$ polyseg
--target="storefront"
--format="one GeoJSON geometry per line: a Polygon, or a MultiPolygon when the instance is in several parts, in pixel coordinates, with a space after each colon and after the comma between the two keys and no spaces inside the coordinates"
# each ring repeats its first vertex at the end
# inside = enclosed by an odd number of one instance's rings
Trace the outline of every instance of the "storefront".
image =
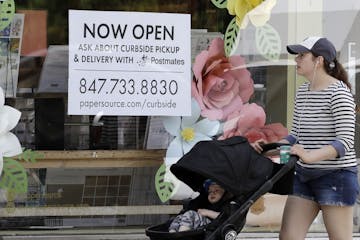
{"type": "MultiPolygon", "coordinates": [[[[96,75],[97,83],[101,83],[98,72],[109,72],[101,67],[97,73],[88,70],[96,66],[114,66],[110,57],[92,58],[89,53],[78,67],[73,61],[83,51],[93,50],[90,42],[74,48],[75,28],[78,13],[84,18],[93,19],[98,28],[92,29],[89,23],[87,35],[98,34],[102,55],[118,51],[128,52],[127,57],[117,61],[134,62],[139,66],[147,61],[137,62],[135,46],[105,45],[108,27],[102,28],[106,21],[119,23],[121,35],[121,24],[138,21],[143,23],[155,21],[149,13],[175,14],[168,16],[175,26],[184,27],[180,50],[185,48],[185,64],[180,64],[188,67],[188,72],[170,67],[159,58],[153,63],[177,74],[184,74],[189,78],[171,81],[165,91],[176,96],[178,89],[188,89],[182,101],[177,102],[179,110],[185,112],[191,105],[191,81],[196,57],[218,38],[225,41],[224,57],[240,56],[243,63],[238,69],[244,77],[250,74],[246,81],[251,78],[253,93],[245,98],[265,115],[263,127],[277,123],[281,130],[291,127],[294,98],[296,89],[305,80],[296,75],[294,57],[286,53],[286,45],[299,42],[308,36],[325,36],[333,42],[337,50],[338,58],[348,72],[356,102],[360,105],[359,59],[360,55],[360,3],[356,0],[334,1],[312,0],[305,1],[265,0],[261,12],[250,12],[258,6],[249,7],[244,19],[249,23],[238,26],[234,15],[230,14],[222,1],[172,1],[145,0],[141,1],[108,1],[86,0],[73,2],[37,0],[9,0],[0,2],[1,16],[1,78],[0,83],[5,95],[5,104],[18,109],[22,115],[16,127],[11,130],[18,138],[22,147],[31,150],[35,160],[22,162],[27,174],[27,192],[10,194],[2,189],[1,229],[29,226],[40,226],[109,227],[137,225],[143,226],[161,222],[179,210],[177,205],[169,205],[169,199],[158,197],[155,181],[174,136],[163,127],[162,119],[167,113],[135,110],[135,105],[126,110],[106,112],[98,115],[85,107],[81,110],[73,107],[81,102],[78,98],[84,86],[87,92],[96,91],[100,94],[100,87],[94,89],[91,80],[83,86],[84,80],[96,75]],[[71,81],[79,68],[87,69],[86,75],[76,86],[71,81]],[[181,110],[180,103],[187,103],[181,110]],[[127,19],[123,13],[131,13],[127,19]]],[[[267,212],[276,201],[283,203],[284,198],[272,200],[267,195],[265,209],[249,217],[250,225],[275,225],[279,223],[279,215],[270,221],[267,212]]],[[[157,45],[160,56],[176,56],[178,49],[173,45],[164,43],[157,45]]],[[[154,38],[172,38],[172,32],[164,20],[163,28],[146,30],[158,33],[154,38]]],[[[360,154],[359,115],[357,115],[356,140],[356,152],[360,154]]],[[[155,97],[149,107],[155,108],[163,103],[172,106],[173,102],[163,102],[155,97]]],[[[354,218],[354,231],[359,232],[359,214],[356,207],[354,218]]],[[[113,90],[109,84],[109,90],[90,99],[100,101],[113,90]]],[[[135,92],[120,100],[137,103],[135,92]]],[[[315,231],[325,231],[321,219],[317,219],[315,231]]],[[[155,91],[149,80],[146,91],[155,91]]],[[[118,81],[124,80],[128,86],[133,83],[129,77],[118,81]]],[[[146,94],[139,82],[138,94],[146,94]]],[[[141,38],[137,31],[134,26],[133,37],[141,38]]],[[[175,112],[169,111],[171,117],[177,117],[175,112]]],[[[223,134],[216,133],[209,137],[218,137],[223,134]]],[[[283,204],[275,207],[281,212],[283,204]]],[[[161,97],[161,91],[152,94],[161,97]]],[[[155,51],[145,47],[142,51],[155,51]]],[[[117,33],[113,25],[112,33],[117,33]]]]}

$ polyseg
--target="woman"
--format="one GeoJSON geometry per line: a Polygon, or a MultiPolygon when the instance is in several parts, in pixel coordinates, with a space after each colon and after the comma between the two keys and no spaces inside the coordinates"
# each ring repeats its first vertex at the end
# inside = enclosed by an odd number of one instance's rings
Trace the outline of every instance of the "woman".
{"type": "MultiPolygon", "coordinates": [[[[305,77],[308,81],[299,87],[296,96],[294,111],[293,124],[290,134],[283,141],[292,144],[291,153],[299,157],[295,170],[293,195],[288,197],[284,210],[280,235],[280,239],[305,239],[307,232],[313,221],[321,209],[325,226],[330,239],[352,239],[353,225],[353,208],[358,192],[357,165],[354,148],[355,124],[355,105],[346,73],[336,58],[336,50],[332,43],[325,38],[315,37],[309,37],[299,44],[295,45],[288,45],[287,49],[290,54],[297,54],[295,60],[297,64],[297,74],[305,77]]],[[[261,150],[259,145],[255,144],[254,149],[261,150]]]]}

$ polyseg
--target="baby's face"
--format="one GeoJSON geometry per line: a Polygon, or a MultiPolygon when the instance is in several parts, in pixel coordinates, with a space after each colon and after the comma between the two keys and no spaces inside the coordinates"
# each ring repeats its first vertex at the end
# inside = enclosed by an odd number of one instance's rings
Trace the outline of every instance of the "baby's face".
{"type": "Polygon", "coordinates": [[[222,187],[216,184],[214,184],[209,186],[208,195],[208,201],[211,203],[215,203],[219,201],[222,197],[225,191],[222,187]]]}

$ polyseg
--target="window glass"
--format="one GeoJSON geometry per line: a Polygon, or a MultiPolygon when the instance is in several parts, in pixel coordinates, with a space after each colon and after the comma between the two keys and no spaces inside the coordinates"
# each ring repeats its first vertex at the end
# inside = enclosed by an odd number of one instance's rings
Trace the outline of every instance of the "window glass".
{"type": "MultiPolygon", "coordinates": [[[[185,13],[191,15],[191,29],[192,67],[196,57],[202,50],[207,50],[213,39],[232,37],[232,56],[241,56],[243,63],[241,68],[247,70],[253,85],[254,92],[248,96],[248,102],[259,107],[243,115],[235,109],[227,109],[227,114],[249,117],[263,123],[262,135],[269,129],[264,127],[275,123],[282,132],[291,130],[295,91],[305,79],[297,75],[294,56],[287,53],[285,45],[297,43],[309,36],[325,36],[333,42],[337,51],[337,58],[347,71],[356,103],[360,107],[360,13],[359,0],[330,1],[320,0],[296,1],[276,0],[270,10],[248,18],[248,25],[243,25],[229,37],[231,22],[237,18],[224,6],[215,6],[222,1],[188,0],[139,0],[135,1],[115,0],[102,1],[96,0],[67,1],[53,0],[9,0],[8,13],[16,5],[16,15],[6,28],[0,30],[0,82],[5,94],[5,104],[18,109],[21,113],[20,120],[12,131],[20,141],[21,147],[46,154],[45,168],[40,161],[34,168],[27,164],[27,193],[17,194],[1,189],[1,206],[9,211],[0,219],[0,228],[7,229],[29,226],[46,226],[50,227],[69,226],[75,227],[149,225],[167,220],[170,215],[164,214],[143,215],[99,214],[73,214],[48,217],[46,207],[84,207],[150,205],[163,205],[156,192],[154,179],[174,137],[164,126],[161,118],[157,116],[101,116],[68,114],[68,75],[69,33],[68,10],[88,10],[175,13],[185,13]],[[39,207],[39,214],[29,214],[21,209],[20,217],[15,217],[11,210],[19,207],[39,207]],[[267,12],[267,18],[258,17],[267,12]],[[118,155],[126,160],[117,159],[118,155]]],[[[257,225],[268,226],[274,224],[279,227],[281,215],[266,215],[271,206],[279,207],[279,214],[283,210],[284,198],[266,194],[262,207],[250,211],[248,221],[250,227],[257,225]]],[[[357,113],[355,146],[358,157],[360,153],[360,117],[357,113]]],[[[317,217],[312,227],[314,231],[326,232],[321,217],[317,217]]],[[[359,230],[359,212],[357,203],[354,216],[355,232],[359,230]]],[[[224,137],[234,134],[242,135],[240,123],[234,130],[224,137]]],[[[248,133],[248,139],[258,137],[257,129],[248,133]]],[[[182,138],[193,137],[192,132],[183,132],[182,138]]],[[[223,137],[223,133],[213,133],[210,138],[223,137]]],[[[278,137],[280,133],[272,130],[272,136],[278,137]]],[[[175,203],[166,200],[165,205],[175,203]]],[[[222,72],[241,69],[227,69],[222,72]]],[[[0,23],[5,24],[6,16],[0,23]]]]}

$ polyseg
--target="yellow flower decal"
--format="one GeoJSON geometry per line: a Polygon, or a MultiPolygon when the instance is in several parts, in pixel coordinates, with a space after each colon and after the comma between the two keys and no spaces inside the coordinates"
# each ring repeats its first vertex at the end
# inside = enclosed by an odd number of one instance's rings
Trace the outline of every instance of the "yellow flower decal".
{"type": "Polygon", "coordinates": [[[241,29],[245,28],[250,20],[256,27],[262,26],[269,20],[272,9],[276,3],[276,0],[264,0],[266,1],[260,0],[227,0],[227,8],[230,15],[236,15],[236,23],[241,29]]]}
{"type": "Polygon", "coordinates": [[[182,136],[184,141],[188,142],[193,140],[195,136],[195,132],[193,128],[187,127],[188,128],[184,128],[181,132],[181,136],[182,136]]]}

